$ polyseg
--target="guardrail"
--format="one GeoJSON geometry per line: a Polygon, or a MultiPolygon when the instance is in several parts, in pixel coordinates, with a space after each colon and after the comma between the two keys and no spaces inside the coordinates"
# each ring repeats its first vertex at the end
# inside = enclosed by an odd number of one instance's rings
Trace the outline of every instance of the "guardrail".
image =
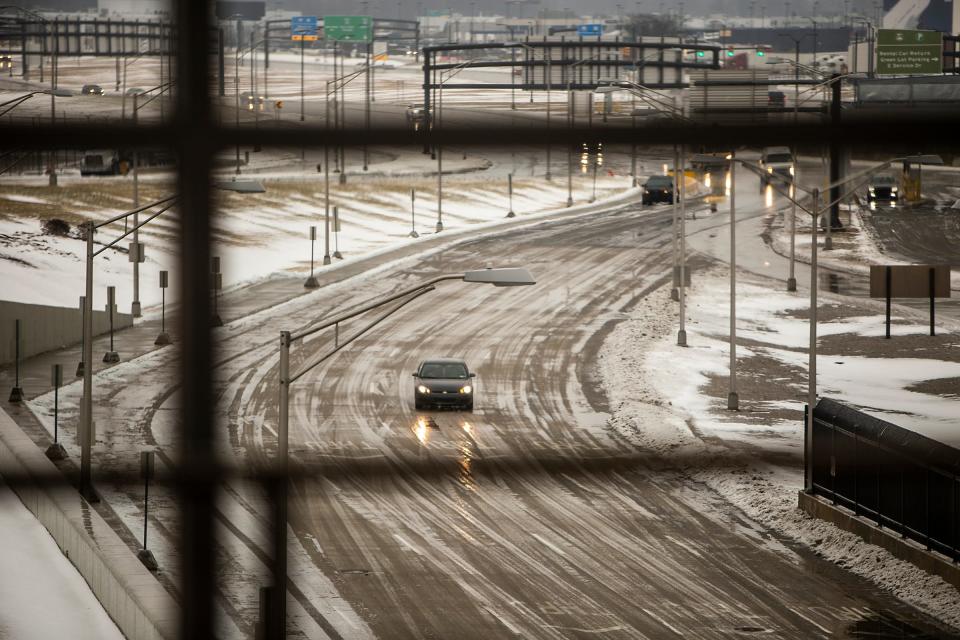
{"type": "Polygon", "coordinates": [[[890,529],[952,559],[954,563],[960,561],[960,499],[960,450],[867,414],[827,398],[822,398],[814,410],[812,449],[813,492],[874,521],[878,527],[890,529]]]}

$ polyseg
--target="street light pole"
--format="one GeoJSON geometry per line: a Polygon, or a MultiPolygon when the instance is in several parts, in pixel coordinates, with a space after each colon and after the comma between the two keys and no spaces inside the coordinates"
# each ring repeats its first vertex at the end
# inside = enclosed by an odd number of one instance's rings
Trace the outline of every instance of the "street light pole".
{"type": "MultiPolygon", "coordinates": [[[[790,234],[790,249],[789,276],[787,282],[787,290],[794,293],[797,289],[795,273],[796,226],[796,212],[797,206],[795,200],[797,196],[795,184],[792,181],[790,185],[791,203],[790,234]]],[[[795,159],[798,157],[794,154],[795,159]]]]}
{"type": "Polygon", "coordinates": [[[730,369],[729,390],[727,404],[728,410],[739,410],[739,396],[737,391],[736,368],[736,215],[735,202],[736,180],[736,167],[735,150],[730,155],[730,193],[729,197],[730,217],[730,360],[730,369]]]}
{"type": "MultiPolygon", "coordinates": [[[[572,142],[568,141],[567,146],[567,167],[568,178],[567,182],[568,190],[567,207],[573,206],[572,189],[573,163],[572,154],[572,142]]],[[[572,132],[573,128],[574,108],[574,102],[571,87],[571,83],[568,78],[568,129],[572,132]]]]}
{"type": "Polygon", "coordinates": [[[551,61],[550,48],[545,46],[546,56],[545,69],[546,95],[547,99],[546,112],[546,128],[548,141],[546,148],[546,173],[545,177],[547,181],[551,181],[551,145],[549,141],[549,136],[551,117],[551,88],[552,82],[551,61]]]}
{"type": "Polygon", "coordinates": [[[679,177],[678,179],[679,153],[678,148],[674,144],[673,162],[674,176],[671,209],[672,224],[671,228],[672,244],[672,268],[673,266],[671,297],[673,301],[679,301],[679,292],[677,279],[679,265],[678,256],[678,218],[677,213],[679,202],[679,177]]]}
{"type": "Polygon", "coordinates": [[[92,486],[91,465],[93,432],[92,411],[92,329],[93,269],[95,224],[91,221],[86,224],[86,261],[84,310],[83,317],[83,355],[82,360],[85,364],[83,374],[83,385],[80,411],[81,415],[80,435],[81,449],[80,494],[89,502],[97,502],[99,499],[92,486]]]}
{"type": "MultiPolygon", "coordinates": [[[[140,256],[139,233],[139,212],[133,214],[133,246],[136,247],[136,254],[133,264],[133,300],[131,304],[131,315],[134,317],[142,317],[141,303],[139,297],[139,272],[140,256]]],[[[138,149],[133,149],[133,209],[138,209],[140,204],[139,199],[138,176],[138,149]]],[[[132,115],[134,127],[138,124],[138,101],[139,95],[133,95],[133,113],[132,115]]]]}
{"type": "Polygon", "coordinates": [[[679,283],[680,323],[677,340],[678,346],[687,347],[687,340],[685,325],[685,285],[686,273],[685,252],[686,248],[685,235],[685,209],[686,199],[685,176],[686,152],[685,145],[680,145],[680,162],[677,171],[679,181],[680,203],[680,251],[679,260],[680,264],[679,283]]]}
{"type": "Polygon", "coordinates": [[[819,199],[820,189],[814,188],[812,194],[811,257],[810,308],[808,359],[808,378],[807,421],[805,437],[805,490],[809,493],[813,488],[813,449],[814,409],[816,404],[817,348],[817,310],[818,272],[817,251],[819,215],[819,199]]]}
{"type": "Polygon", "coordinates": [[[301,33],[300,38],[300,116],[300,120],[302,123],[305,119],[305,100],[304,77],[305,79],[304,66],[304,37],[301,33]]]}
{"type": "Polygon", "coordinates": [[[440,232],[443,230],[442,213],[442,145],[438,142],[436,147],[437,163],[438,194],[437,197],[437,215],[436,232],[440,232]]]}

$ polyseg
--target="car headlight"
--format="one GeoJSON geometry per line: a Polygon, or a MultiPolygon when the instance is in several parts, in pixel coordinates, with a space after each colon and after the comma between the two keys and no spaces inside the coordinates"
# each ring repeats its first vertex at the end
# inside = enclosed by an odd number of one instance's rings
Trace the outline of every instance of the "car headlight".
{"type": "Polygon", "coordinates": [[[791,165],[789,169],[789,174],[792,176],[796,175],[795,174],[795,170],[793,165],[791,165]]]}
{"type": "Polygon", "coordinates": [[[773,168],[768,166],[767,169],[768,174],[772,174],[773,172],[773,168]]]}
{"type": "Polygon", "coordinates": [[[892,188],[891,186],[891,192],[894,193],[898,192],[898,188],[897,186],[893,186],[892,188]]]}
{"type": "Polygon", "coordinates": [[[462,394],[468,394],[472,393],[472,386],[468,384],[460,388],[459,392],[462,394]]]}
{"type": "Polygon", "coordinates": [[[870,194],[874,194],[875,192],[875,188],[873,187],[869,187],[868,190],[870,194]]]}
{"type": "Polygon", "coordinates": [[[428,394],[431,392],[429,388],[423,385],[419,385],[417,388],[418,392],[422,394],[428,394]]]}

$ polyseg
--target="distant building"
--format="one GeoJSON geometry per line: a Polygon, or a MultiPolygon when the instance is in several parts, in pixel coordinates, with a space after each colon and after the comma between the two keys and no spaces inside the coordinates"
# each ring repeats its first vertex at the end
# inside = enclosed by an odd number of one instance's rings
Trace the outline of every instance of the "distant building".
{"type": "Polygon", "coordinates": [[[101,16],[147,16],[170,15],[172,6],[172,0],[98,0],[98,9],[101,16]]]}

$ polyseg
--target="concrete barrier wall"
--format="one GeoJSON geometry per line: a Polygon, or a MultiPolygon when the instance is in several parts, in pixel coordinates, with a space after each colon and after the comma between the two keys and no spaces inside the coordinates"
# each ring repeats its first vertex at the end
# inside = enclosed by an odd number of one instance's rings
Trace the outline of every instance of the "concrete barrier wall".
{"type": "MultiPolygon", "coordinates": [[[[21,319],[21,358],[25,358],[41,353],[82,342],[82,313],[79,308],[79,299],[77,308],[70,308],[0,301],[0,365],[13,362],[15,355],[15,319],[21,319]]],[[[93,331],[95,336],[109,332],[109,316],[105,310],[94,310],[93,319],[93,331]]],[[[114,312],[114,327],[116,331],[133,325],[133,315],[114,312]]]]}
{"type": "Polygon", "coordinates": [[[179,607],[158,581],[96,511],[92,510],[73,488],[66,484],[61,473],[36,445],[4,411],[0,410],[0,473],[13,481],[8,483],[25,505],[49,532],[65,555],[81,574],[108,614],[128,640],[159,640],[176,638],[180,614],[179,607]]]}
{"type": "Polygon", "coordinates": [[[877,527],[873,522],[858,516],[838,505],[833,505],[821,497],[807,494],[803,491],[798,491],[799,507],[812,517],[830,522],[844,530],[858,535],[868,543],[882,547],[898,558],[911,563],[925,571],[939,576],[960,590],[960,567],[944,556],[923,548],[919,543],[901,536],[894,530],[877,527]]]}

